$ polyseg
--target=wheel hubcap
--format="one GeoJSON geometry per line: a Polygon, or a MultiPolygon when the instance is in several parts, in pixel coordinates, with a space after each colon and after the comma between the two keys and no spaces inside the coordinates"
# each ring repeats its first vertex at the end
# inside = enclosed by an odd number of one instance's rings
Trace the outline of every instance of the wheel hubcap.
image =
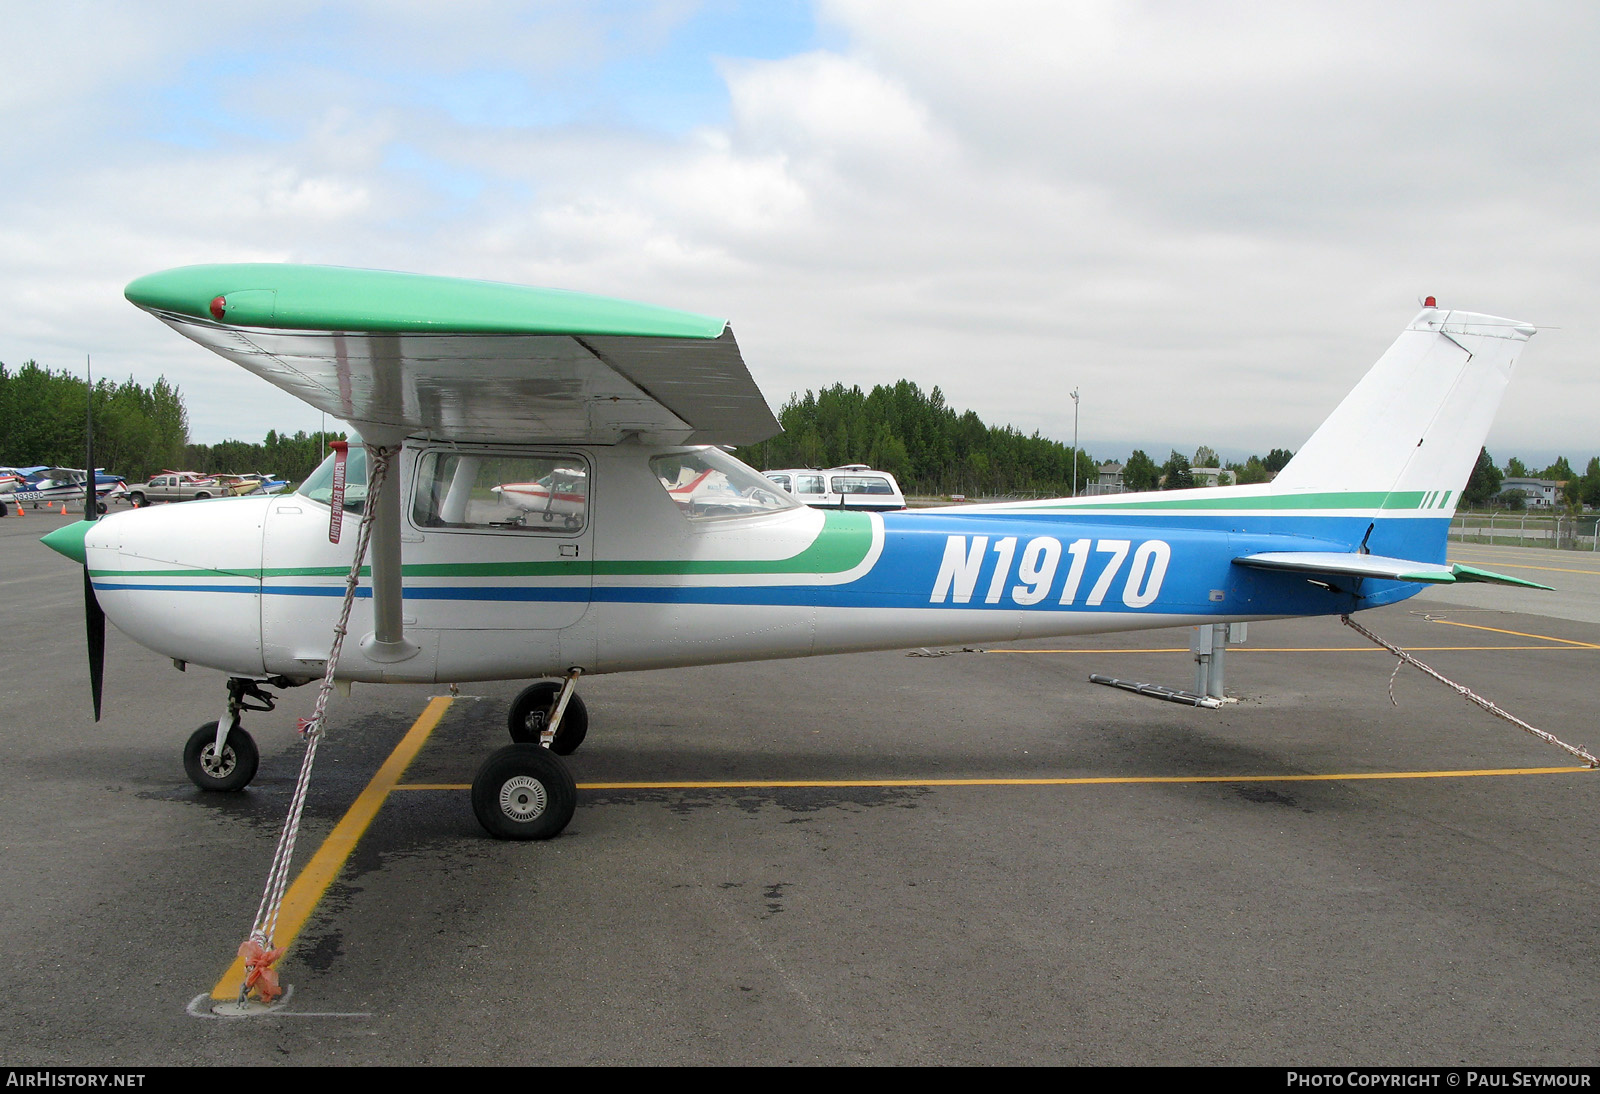
{"type": "Polygon", "coordinates": [[[200,764],[203,771],[213,778],[222,779],[231,774],[236,765],[236,754],[232,748],[225,746],[219,759],[214,742],[203,749],[200,758],[200,764]]]}
{"type": "Polygon", "coordinates": [[[499,801],[503,814],[516,821],[529,821],[541,815],[547,806],[548,799],[544,786],[537,780],[527,776],[518,776],[506,781],[500,789],[499,801]]]}

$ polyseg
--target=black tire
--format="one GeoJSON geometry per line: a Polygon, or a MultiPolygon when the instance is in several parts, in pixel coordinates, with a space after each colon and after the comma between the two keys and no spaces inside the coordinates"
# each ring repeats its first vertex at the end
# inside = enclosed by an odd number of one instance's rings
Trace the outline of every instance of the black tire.
{"type": "Polygon", "coordinates": [[[145,507],[148,503],[144,494],[140,492],[136,491],[130,493],[129,498],[130,505],[134,508],[138,508],[145,507]]]}
{"type": "Polygon", "coordinates": [[[576,787],[572,775],[562,760],[543,747],[531,744],[512,744],[492,754],[481,768],[472,785],[472,806],[478,821],[494,838],[510,840],[545,840],[560,834],[571,820],[576,806],[576,787]]]}
{"type": "Polygon", "coordinates": [[[0,502],[0,518],[3,518],[9,515],[8,508],[4,502],[0,502]]]}
{"type": "Polygon", "coordinates": [[[211,494],[202,491],[196,494],[194,500],[210,500],[211,494]]]}
{"type": "MultiPolygon", "coordinates": [[[[544,726],[553,713],[562,685],[555,682],[541,682],[524,689],[514,700],[508,712],[508,727],[512,741],[522,744],[538,744],[544,726]]],[[[576,751],[586,737],[588,726],[586,707],[580,695],[573,693],[550,749],[558,755],[569,755],[576,751]]]]}
{"type": "Polygon", "coordinates": [[[108,513],[109,509],[107,504],[104,501],[96,503],[96,510],[99,515],[104,515],[108,513]]]}
{"type": "Polygon", "coordinates": [[[244,789],[252,780],[259,765],[259,753],[253,738],[240,726],[229,731],[220,763],[215,756],[216,722],[209,722],[200,726],[190,737],[184,749],[184,768],[191,780],[201,791],[234,792],[244,789]]]}

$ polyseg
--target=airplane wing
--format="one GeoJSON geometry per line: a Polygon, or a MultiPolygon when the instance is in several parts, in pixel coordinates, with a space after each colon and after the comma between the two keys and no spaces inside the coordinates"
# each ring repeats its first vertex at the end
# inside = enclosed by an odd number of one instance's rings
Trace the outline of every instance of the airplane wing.
{"type": "Polygon", "coordinates": [[[782,431],[746,367],[730,327],[720,319],[595,296],[497,283],[345,268],[275,264],[189,266],[140,278],[127,286],[126,298],[193,340],[340,420],[444,440],[611,444],[634,432],[668,443],[748,445],[782,431]]]}
{"type": "Polygon", "coordinates": [[[1541,589],[1551,589],[1545,585],[1462,564],[1435,564],[1368,554],[1329,552],[1267,552],[1234,558],[1234,564],[1257,569],[1296,572],[1314,575],[1368,578],[1442,584],[1461,582],[1483,582],[1541,589]]]}

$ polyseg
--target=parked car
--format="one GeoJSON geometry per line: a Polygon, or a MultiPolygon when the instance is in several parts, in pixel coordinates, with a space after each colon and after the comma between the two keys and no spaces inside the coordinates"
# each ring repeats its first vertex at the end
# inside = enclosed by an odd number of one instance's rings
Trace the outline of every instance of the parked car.
{"type": "Polygon", "coordinates": [[[764,472],[765,476],[786,490],[801,502],[816,507],[879,511],[906,509],[906,502],[897,481],[888,472],[876,471],[863,464],[852,464],[825,470],[807,469],[785,469],[764,472]]]}
{"type": "Polygon", "coordinates": [[[231,492],[214,477],[205,476],[192,472],[174,472],[168,471],[154,477],[147,483],[135,485],[128,488],[128,499],[134,507],[142,507],[157,502],[170,502],[206,499],[221,496],[230,496],[231,492]]]}

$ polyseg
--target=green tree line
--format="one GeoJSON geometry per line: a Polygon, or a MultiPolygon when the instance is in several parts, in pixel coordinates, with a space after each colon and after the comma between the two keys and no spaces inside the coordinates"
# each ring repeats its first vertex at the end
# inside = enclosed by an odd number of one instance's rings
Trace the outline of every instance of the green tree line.
{"type": "Polygon", "coordinates": [[[1025,493],[1070,494],[1075,464],[1079,491],[1098,477],[1098,467],[1088,454],[1034,432],[1030,437],[1010,426],[987,426],[974,411],[959,412],[948,406],[938,386],[926,393],[908,379],[891,385],[878,385],[869,392],[839,383],[819,391],[791,395],[778,414],[785,433],[739,452],[741,457],[763,469],[791,467],[830,467],[859,461],[893,474],[908,493],[990,495],[1025,493]]]}
{"type": "MultiPolygon", "coordinates": [[[[13,371],[0,362],[0,466],[81,466],[85,463],[88,384],[84,377],[50,369],[30,360],[13,371]]],[[[147,387],[130,378],[120,384],[105,378],[95,381],[93,407],[95,464],[120,474],[141,477],[182,461],[188,433],[187,413],[179,390],[161,377],[147,387]]]]}
{"type": "MultiPolygon", "coordinates": [[[[294,483],[305,479],[322,459],[326,441],[345,438],[346,433],[281,434],[270,430],[261,444],[231,440],[212,445],[188,443],[188,416],[180,390],[162,377],[146,387],[132,378],[120,383],[101,378],[93,384],[94,463],[133,482],[141,482],[166,469],[223,472],[257,471],[276,474],[294,483]]],[[[80,467],[84,464],[88,382],[80,375],[54,370],[30,360],[14,370],[0,363],[0,466],[53,466],[80,467]]]]}
{"type": "Polygon", "coordinates": [[[307,478],[324,457],[326,442],[348,438],[344,432],[297,432],[291,435],[269,431],[261,444],[228,439],[213,445],[191,444],[185,447],[184,469],[208,473],[225,472],[257,472],[275,475],[291,483],[298,483],[307,478]]]}

